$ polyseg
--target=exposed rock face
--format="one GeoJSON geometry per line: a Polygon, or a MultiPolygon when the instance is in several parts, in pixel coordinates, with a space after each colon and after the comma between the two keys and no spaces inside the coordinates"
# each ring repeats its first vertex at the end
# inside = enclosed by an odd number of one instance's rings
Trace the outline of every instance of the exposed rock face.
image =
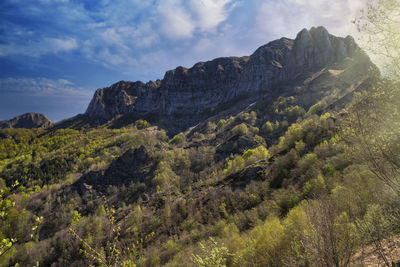
{"type": "Polygon", "coordinates": [[[46,127],[50,126],[53,122],[43,114],[35,113],[25,113],[25,114],[15,117],[12,119],[5,121],[0,121],[0,129],[7,128],[25,128],[29,129],[33,128],[46,127]]]}
{"type": "Polygon", "coordinates": [[[236,57],[218,58],[211,61],[198,63],[189,69],[182,67],[167,71],[163,79],[147,83],[122,81],[106,88],[97,90],[87,109],[86,114],[90,117],[107,121],[120,114],[135,113],[139,114],[154,113],[163,116],[185,116],[190,118],[194,121],[205,111],[232,100],[238,97],[246,97],[260,93],[272,91],[275,85],[294,79],[307,73],[318,71],[325,67],[343,62],[346,58],[363,62],[362,72],[368,72],[370,67],[375,67],[350,36],[343,38],[330,35],[324,27],[313,28],[309,30],[305,29],[298,34],[295,40],[283,38],[271,42],[259,48],[249,57],[236,57]]]}

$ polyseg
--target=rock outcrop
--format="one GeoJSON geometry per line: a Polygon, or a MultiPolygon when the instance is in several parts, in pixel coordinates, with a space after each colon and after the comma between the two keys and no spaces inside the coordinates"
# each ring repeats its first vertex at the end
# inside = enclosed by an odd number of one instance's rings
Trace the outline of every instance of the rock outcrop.
{"type": "Polygon", "coordinates": [[[234,57],[218,58],[211,61],[198,63],[189,69],[182,67],[167,71],[163,79],[146,83],[121,81],[109,87],[97,90],[85,113],[89,117],[104,121],[108,121],[119,115],[131,113],[140,114],[146,114],[151,113],[170,118],[175,116],[189,118],[190,123],[194,124],[197,117],[199,121],[202,113],[210,109],[239,97],[243,98],[271,92],[276,85],[296,79],[330,66],[344,64],[347,58],[360,63],[362,73],[366,73],[376,68],[351,37],[342,38],[331,35],[322,27],[303,29],[294,40],[285,38],[273,41],[259,48],[250,57],[234,57]]]}
{"type": "Polygon", "coordinates": [[[4,121],[0,121],[0,129],[7,128],[25,128],[29,129],[43,127],[47,127],[53,124],[51,120],[44,115],[39,113],[27,113],[20,115],[13,118],[9,120],[4,121]]]}

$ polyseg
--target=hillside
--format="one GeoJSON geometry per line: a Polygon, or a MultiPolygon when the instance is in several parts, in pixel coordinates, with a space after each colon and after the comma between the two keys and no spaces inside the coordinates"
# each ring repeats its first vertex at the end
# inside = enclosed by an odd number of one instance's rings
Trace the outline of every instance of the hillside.
{"type": "Polygon", "coordinates": [[[251,56],[222,58],[196,64],[191,68],[179,67],[166,73],[163,79],[148,83],[123,81],[96,91],[85,113],[43,129],[0,129],[0,164],[1,212],[0,233],[4,244],[0,249],[0,266],[32,266],[38,263],[43,266],[222,266],[224,261],[227,266],[345,266],[361,264],[365,261],[359,253],[363,247],[368,249],[367,263],[374,258],[390,258],[386,249],[379,257],[379,241],[398,234],[398,195],[389,190],[384,178],[397,177],[399,152],[397,130],[398,84],[382,79],[377,68],[351,37],[335,37],[322,27],[301,31],[294,40],[282,38],[260,47],[251,56]]]}

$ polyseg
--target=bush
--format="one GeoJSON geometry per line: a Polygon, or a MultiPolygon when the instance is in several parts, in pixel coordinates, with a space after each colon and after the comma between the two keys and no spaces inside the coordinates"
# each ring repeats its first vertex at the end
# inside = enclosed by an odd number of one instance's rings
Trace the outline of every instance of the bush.
{"type": "Polygon", "coordinates": [[[218,121],[217,125],[217,129],[220,130],[225,124],[226,126],[227,121],[226,123],[226,120],[222,119],[218,121]]]}
{"type": "Polygon", "coordinates": [[[201,267],[226,267],[226,262],[228,254],[228,249],[224,246],[219,245],[213,238],[210,238],[206,245],[200,243],[201,252],[198,256],[196,254],[192,256],[192,260],[195,265],[201,267]]]}
{"type": "Polygon", "coordinates": [[[272,133],[274,129],[272,123],[269,121],[267,121],[263,126],[262,131],[263,129],[263,132],[267,134],[272,133]]]}
{"type": "Polygon", "coordinates": [[[266,162],[269,158],[269,153],[267,149],[263,146],[258,146],[258,147],[254,149],[250,149],[245,152],[244,152],[243,156],[242,156],[245,161],[245,165],[249,165],[259,161],[263,161],[266,162]]]}
{"type": "Polygon", "coordinates": [[[233,134],[236,135],[247,135],[248,133],[248,126],[247,128],[246,124],[242,123],[237,125],[232,129],[233,134]]]}
{"type": "Polygon", "coordinates": [[[171,144],[178,145],[182,143],[183,143],[184,139],[185,138],[183,133],[178,133],[180,134],[175,135],[170,141],[171,144]]]}
{"type": "Polygon", "coordinates": [[[284,234],[284,229],[282,225],[277,217],[272,217],[274,218],[267,219],[265,223],[261,226],[257,226],[250,232],[250,236],[247,240],[247,245],[245,249],[240,253],[242,257],[238,257],[239,265],[246,266],[283,266],[281,259],[283,246],[284,234]]]}
{"type": "Polygon", "coordinates": [[[326,187],[324,179],[323,180],[322,176],[318,176],[317,178],[312,179],[307,182],[306,183],[303,188],[303,196],[306,197],[313,197],[317,196],[321,194],[325,191],[326,187]]]}
{"type": "Polygon", "coordinates": [[[227,168],[223,170],[223,174],[226,175],[228,175],[239,171],[243,169],[245,165],[245,162],[242,156],[236,156],[233,160],[226,159],[227,164],[227,168]]]}
{"type": "Polygon", "coordinates": [[[306,114],[307,117],[318,113],[321,111],[322,111],[322,106],[321,102],[319,102],[310,107],[306,114]]]}
{"type": "Polygon", "coordinates": [[[149,127],[151,125],[145,120],[139,119],[141,120],[137,120],[135,123],[136,128],[139,129],[144,129],[149,127]]]}
{"type": "Polygon", "coordinates": [[[298,167],[304,171],[305,171],[310,168],[316,163],[318,159],[316,154],[312,153],[308,153],[310,154],[306,154],[303,158],[300,159],[298,163],[298,167]]]}

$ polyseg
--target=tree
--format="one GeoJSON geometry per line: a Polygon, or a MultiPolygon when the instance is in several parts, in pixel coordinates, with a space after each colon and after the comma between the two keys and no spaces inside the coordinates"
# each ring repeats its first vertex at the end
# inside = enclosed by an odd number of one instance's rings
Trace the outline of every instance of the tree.
{"type": "Polygon", "coordinates": [[[355,226],[350,220],[346,213],[340,211],[338,203],[328,198],[320,198],[322,199],[307,202],[304,206],[305,211],[313,229],[305,236],[304,241],[305,250],[310,262],[315,266],[349,266],[351,258],[353,255],[358,245],[359,239],[355,226]]]}
{"type": "Polygon", "coordinates": [[[263,126],[262,130],[267,134],[268,134],[272,133],[274,129],[272,123],[269,121],[267,121],[263,126]]]}
{"type": "Polygon", "coordinates": [[[69,228],[69,233],[77,240],[78,240],[81,246],[80,252],[93,264],[104,266],[114,266],[135,267],[136,265],[132,259],[137,257],[137,247],[154,236],[154,232],[146,236],[135,243],[127,244],[122,244],[120,237],[121,228],[120,223],[116,222],[114,207],[109,206],[105,198],[104,199],[104,205],[103,205],[109,226],[106,245],[98,249],[91,245],[72,228],[69,228]]]}
{"type": "Polygon", "coordinates": [[[365,33],[365,43],[368,50],[383,60],[385,74],[395,80],[400,80],[400,30],[399,32],[400,24],[400,2],[397,0],[374,0],[368,4],[367,8],[361,11],[361,16],[353,21],[361,33],[365,33]]]}
{"type": "MultiPolygon", "coordinates": [[[[15,202],[8,198],[8,194],[19,185],[18,180],[9,188],[0,188],[0,217],[3,223],[7,223],[7,218],[10,214],[10,210],[15,206],[15,202]]],[[[0,232],[0,258],[10,251],[13,247],[18,241],[15,236],[9,237],[4,236],[2,232],[0,232]]],[[[42,221],[43,217],[35,217],[35,221],[31,229],[30,235],[30,239],[34,239],[36,233],[38,229],[39,225],[42,221]]]]}
{"type": "MultiPolygon", "coordinates": [[[[7,216],[7,213],[9,208],[14,206],[15,204],[16,203],[5,198],[4,189],[0,189],[0,216],[2,220],[7,216]]],[[[13,237],[9,238],[4,237],[0,231],[0,240],[1,238],[0,247],[0,257],[10,250],[14,244],[17,240],[17,239],[13,237]]]]}
{"type": "Polygon", "coordinates": [[[242,123],[240,124],[239,124],[234,127],[233,127],[232,131],[234,135],[247,135],[248,133],[248,126],[247,128],[246,124],[242,123]]]}
{"type": "Polygon", "coordinates": [[[282,255],[284,255],[285,249],[284,239],[285,235],[284,228],[277,217],[271,217],[266,220],[263,225],[257,226],[251,230],[249,235],[246,239],[246,246],[243,251],[241,251],[237,258],[237,262],[236,266],[282,266],[282,255]]]}
{"type": "Polygon", "coordinates": [[[220,245],[212,238],[210,238],[208,242],[204,245],[205,244],[200,243],[201,253],[199,254],[195,254],[192,256],[192,260],[195,265],[199,267],[226,267],[226,263],[227,257],[229,254],[228,250],[225,246],[221,245],[220,245]]]}
{"type": "Polygon", "coordinates": [[[348,150],[353,156],[355,162],[366,165],[373,174],[391,188],[400,196],[400,116],[398,108],[400,105],[400,85],[389,81],[382,81],[369,91],[363,93],[355,98],[353,104],[348,107],[346,119],[343,122],[342,138],[349,144],[348,150]]]}
{"type": "Polygon", "coordinates": [[[386,266],[390,267],[391,265],[389,258],[384,248],[383,239],[387,238],[390,234],[390,231],[392,226],[388,218],[379,205],[374,204],[369,206],[364,218],[357,220],[356,225],[359,231],[362,235],[364,240],[368,243],[372,243],[379,255],[383,260],[386,266]]]}
{"type": "Polygon", "coordinates": [[[368,50],[380,58],[384,60],[384,73],[388,80],[381,80],[375,83],[372,89],[357,96],[348,110],[343,133],[347,142],[352,146],[355,159],[365,163],[374,174],[396,192],[400,196],[400,116],[398,108],[400,104],[400,66],[400,15],[400,2],[396,0],[374,0],[368,4],[367,8],[361,12],[361,16],[354,21],[360,32],[364,34],[368,50]]]}

